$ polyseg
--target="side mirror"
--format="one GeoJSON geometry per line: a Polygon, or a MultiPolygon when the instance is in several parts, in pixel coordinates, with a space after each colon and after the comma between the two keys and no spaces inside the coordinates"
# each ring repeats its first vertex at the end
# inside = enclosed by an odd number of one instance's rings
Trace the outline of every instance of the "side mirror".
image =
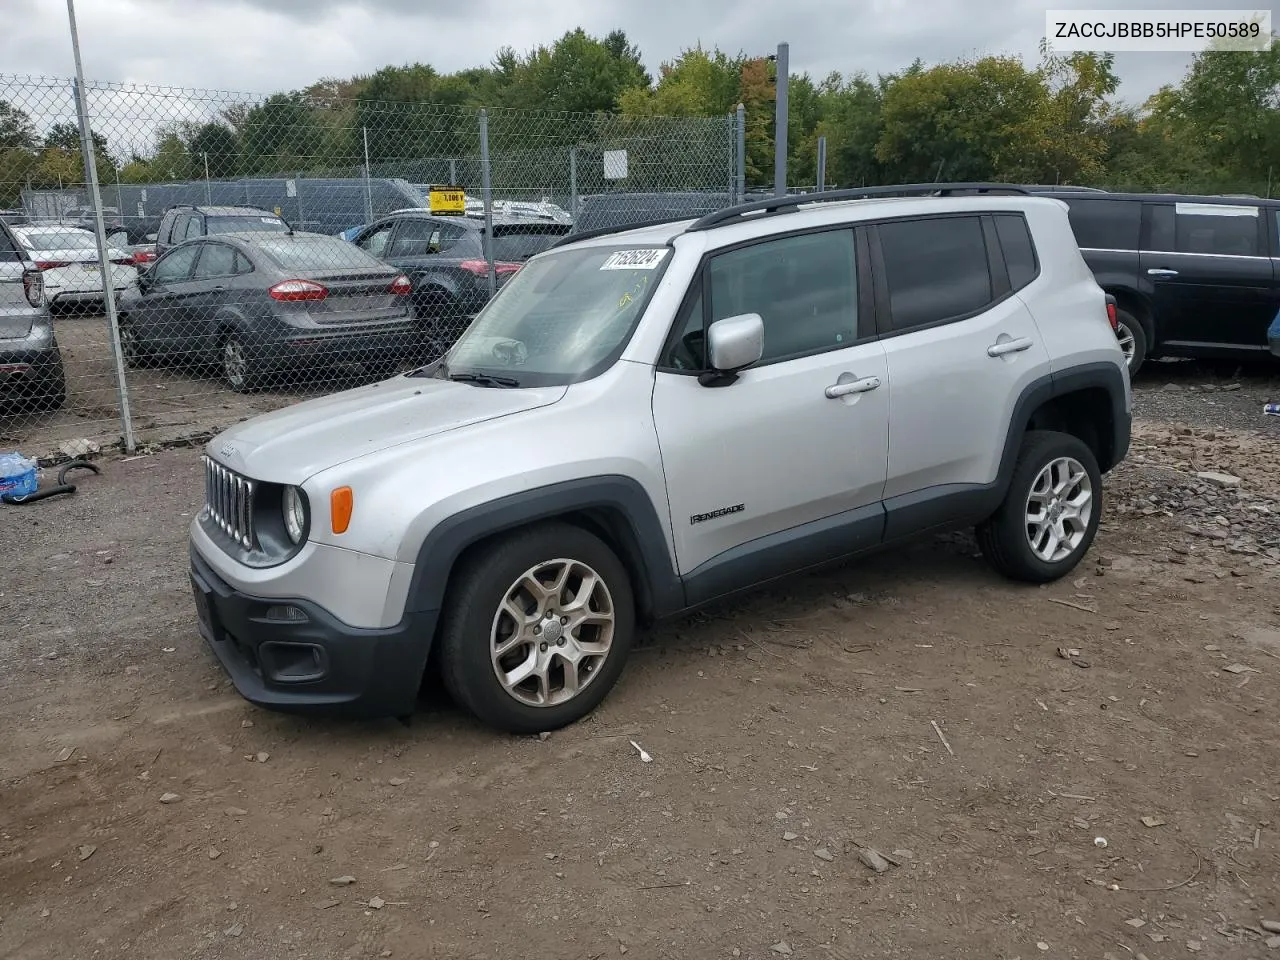
{"type": "Polygon", "coordinates": [[[703,378],[703,384],[707,386],[727,385],[735,381],[739,371],[759,361],[763,355],[764,325],[760,314],[750,313],[722,319],[712,323],[707,332],[708,359],[713,373],[703,378]]]}

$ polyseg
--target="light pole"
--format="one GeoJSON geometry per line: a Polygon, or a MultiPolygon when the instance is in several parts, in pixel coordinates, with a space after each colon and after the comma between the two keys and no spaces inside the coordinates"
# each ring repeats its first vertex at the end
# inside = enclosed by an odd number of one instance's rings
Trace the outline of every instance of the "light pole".
{"type": "Polygon", "coordinates": [[[775,195],[784,196],[787,191],[787,171],[789,108],[788,95],[789,69],[789,43],[783,42],[778,45],[776,57],[775,110],[775,195]]]}

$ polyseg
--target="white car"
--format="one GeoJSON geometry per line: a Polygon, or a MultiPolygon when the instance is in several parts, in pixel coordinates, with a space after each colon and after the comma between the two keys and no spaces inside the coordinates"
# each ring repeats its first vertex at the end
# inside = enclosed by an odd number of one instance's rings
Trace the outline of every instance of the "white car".
{"type": "MultiPolygon", "coordinates": [[[[42,272],[47,299],[53,310],[74,306],[88,306],[103,301],[103,286],[95,235],[89,230],[58,225],[29,225],[12,228],[13,233],[42,272]]],[[[121,291],[133,285],[138,277],[134,258],[130,251],[112,245],[108,250],[114,289],[121,291]]]]}

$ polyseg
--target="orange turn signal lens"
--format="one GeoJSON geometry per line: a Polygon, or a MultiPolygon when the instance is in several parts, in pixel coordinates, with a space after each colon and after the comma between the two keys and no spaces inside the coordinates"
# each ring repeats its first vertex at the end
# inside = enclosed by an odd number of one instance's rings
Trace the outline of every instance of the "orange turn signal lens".
{"type": "Polygon", "coordinates": [[[349,487],[345,486],[334,489],[331,493],[331,526],[334,534],[340,534],[345,533],[349,526],[353,510],[353,490],[349,487]]]}

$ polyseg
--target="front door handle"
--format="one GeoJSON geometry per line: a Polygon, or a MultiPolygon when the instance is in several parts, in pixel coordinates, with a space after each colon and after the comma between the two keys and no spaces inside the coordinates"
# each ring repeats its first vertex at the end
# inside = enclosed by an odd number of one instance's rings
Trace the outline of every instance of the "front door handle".
{"type": "Polygon", "coordinates": [[[826,398],[835,399],[849,395],[867,392],[876,389],[882,384],[878,377],[868,377],[844,383],[839,383],[829,386],[825,390],[826,398]]]}
{"type": "Polygon", "coordinates": [[[1033,341],[1028,338],[1019,338],[1010,340],[998,342],[988,347],[987,352],[988,356],[995,358],[1008,354],[1025,351],[1033,345],[1033,341]]]}
{"type": "Polygon", "coordinates": [[[1150,268],[1147,272],[1149,276],[1158,277],[1173,277],[1178,275],[1178,271],[1173,269],[1163,268],[1150,268]]]}

